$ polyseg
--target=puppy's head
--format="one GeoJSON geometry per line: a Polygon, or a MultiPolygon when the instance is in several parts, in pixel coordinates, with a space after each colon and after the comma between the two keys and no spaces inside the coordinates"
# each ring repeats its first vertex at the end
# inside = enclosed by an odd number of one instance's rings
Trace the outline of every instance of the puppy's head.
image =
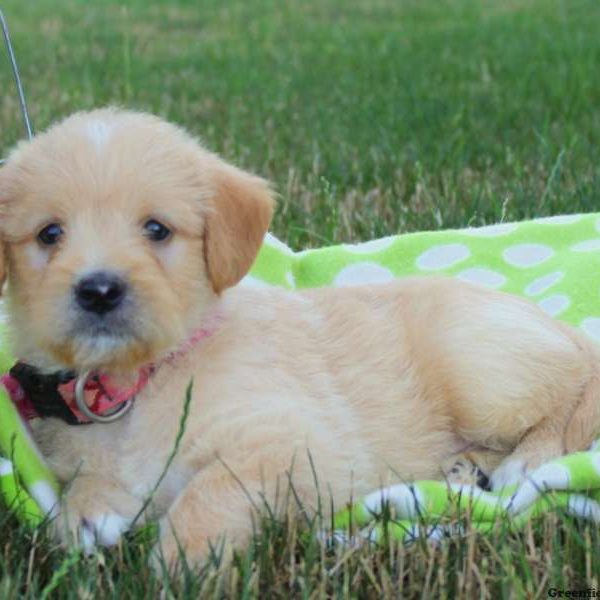
{"type": "Polygon", "coordinates": [[[225,163],[178,128],[149,115],[106,109],[74,115],[35,138],[18,146],[0,172],[0,233],[3,249],[3,272],[8,275],[8,299],[15,349],[20,357],[44,368],[96,368],[125,370],[154,359],[183,340],[210,310],[218,294],[237,283],[250,268],[270,222],[273,203],[267,182],[225,163]]]}

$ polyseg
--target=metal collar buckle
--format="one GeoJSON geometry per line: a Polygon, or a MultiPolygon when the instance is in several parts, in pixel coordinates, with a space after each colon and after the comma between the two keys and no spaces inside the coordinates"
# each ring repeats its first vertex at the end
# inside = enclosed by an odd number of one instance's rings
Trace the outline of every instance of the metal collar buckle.
{"type": "Polygon", "coordinates": [[[95,423],[106,424],[114,422],[127,414],[132,408],[135,396],[127,400],[112,412],[105,415],[99,415],[93,412],[88,406],[85,399],[85,386],[92,372],[88,370],[78,376],[75,385],[75,398],[77,406],[80,412],[91,421],[95,423]]]}

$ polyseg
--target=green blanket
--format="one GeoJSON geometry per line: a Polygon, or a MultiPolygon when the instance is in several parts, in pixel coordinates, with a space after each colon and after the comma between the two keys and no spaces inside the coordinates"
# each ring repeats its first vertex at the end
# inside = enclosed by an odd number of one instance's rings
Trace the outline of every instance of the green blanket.
{"type": "MultiPolygon", "coordinates": [[[[343,245],[295,253],[272,236],[267,237],[250,275],[244,279],[243,285],[269,285],[298,289],[329,285],[342,286],[378,283],[409,275],[428,274],[446,275],[528,297],[551,315],[582,329],[590,336],[600,340],[600,275],[600,214],[561,216],[513,224],[501,224],[481,228],[421,233],[390,237],[356,245],[343,245]]],[[[600,446],[587,452],[566,456],[540,467],[517,489],[504,490],[502,494],[493,494],[471,486],[449,486],[444,482],[428,481],[396,485],[373,493],[337,515],[335,525],[339,537],[345,536],[349,523],[366,528],[365,536],[377,540],[383,533],[377,519],[385,509],[393,508],[395,520],[387,532],[400,539],[423,533],[434,536],[461,532],[455,527],[444,523],[443,517],[456,508],[469,510],[473,526],[486,530],[501,516],[509,514],[516,526],[557,505],[574,514],[600,522],[600,446]]],[[[56,504],[58,487],[33,446],[5,394],[0,393],[0,448],[6,458],[0,460],[0,486],[6,501],[24,519],[36,524],[56,504]]],[[[0,366],[5,370],[12,362],[5,349],[0,355],[0,366]]]]}

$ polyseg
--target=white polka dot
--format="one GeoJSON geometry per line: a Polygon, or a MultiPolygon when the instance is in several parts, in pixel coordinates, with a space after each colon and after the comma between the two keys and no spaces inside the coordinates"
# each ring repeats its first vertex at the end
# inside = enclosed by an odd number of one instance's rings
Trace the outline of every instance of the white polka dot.
{"type": "Polygon", "coordinates": [[[531,473],[529,479],[538,484],[538,487],[542,488],[557,489],[566,489],[570,486],[571,477],[569,469],[565,465],[555,462],[551,462],[540,466],[531,473]]]}
{"type": "Polygon", "coordinates": [[[570,471],[563,465],[555,463],[548,463],[538,468],[531,473],[525,475],[525,479],[516,492],[510,501],[510,510],[512,514],[517,514],[528,508],[546,489],[568,489],[570,482],[570,471]]]}
{"type": "Polygon", "coordinates": [[[57,514],[58,504],[58,496],[53,487],[47,481],[39,481],[32,485],[30,489],[31,495],[40,507],[44,513],[54,517],[57,514]]]}
{"type": "Polygon", "coordinates": [[[285,275],[285,279],[292,289],[296,289],[296,284],[294,276],[292,271],[288,271],[285,275]]]}
{"type": "Polygon", "coordinates": [[[548,224],[561,225],[572,224],[577,222],[582,219],[582,215],[559,215],[555,216],[540,218],[536,220],[537,223],[548,224]]]}
{"type": "Polygon", "coordinates": [[[515,223],[509,223],[507,224],[499,224],[475,228],[467,228],[461,231],[461,232],[471,236],[482,237],[493,237],[506,235],[514,231],[519,225],[515,223]]]}
{"type": "Polygon", "coordinates": [[[545,312],[551,316],[555,316],[559,314],[565,310],[570,304],[570,300],[568,296],[559,294],[555,294],[557,295],[550,296],[540,301],[538,304],[545,312]]]}
{"type": "Polygon", "coordinates": [[[13,468],[12,464],[9,460],[1,458],[0,459],[0,477],[10,475],[14,474],[13,473],[13,468]]]}
{"type": "Polygon", "coordinates": [[[271,233],[267,233],[263,241],[266,244],[289,255],[293,255],[293,251],[284,243],[277,238],[271,233]]]}
{"type": "Polygon", "coordinates": [[[538,295],[546,291],[561,280],[564,276],[563,272],[558,271],[546,275],[535,280],[528,285],[525,289],[525,294],[532,296],[538,295]]]}
{"type": "Polygon", "coordinates": [[[395,279],[393,273],[388,269],[376,263],[368,262],[364,262],[348,266],[341,270],[336,277],[333,284],[338,287],[389,282],[395,279]]]}
{"type": "Polygon", "coordinates": [[[600,250],[600,239],[594,239],[592,240],[586,240],[578,243],[570,247],[571,251],[583,252],[587,252],[600,250]]]}
{"type": "Polygon", "coordinates": [[[470,268],[459,273],[456,277],[460,280],[493,288],[497,288],[503,285],[506,281],[506,277],[501,274],[485,268],[470,268]]]}
{"type": "Polygon", "coordinates": [[[580,327],[584,332],[595,340],[600,342],[600,318],[594,317],[590,317],[585,319],[581,322],[580,327]]]}
{"type": "Polygon", "coordinates": [[[424,533],[427,539],[433,541],[438,541],[448,537],[454,533],[456,533],[454,529],[450,526],[442,525],[433,525],[435,526],[427,527],[424,533]]]}
{"type": "Polygon", "coordinates": [[[596,523],[600,522],[600,505],[588,496],[581,494],[570,494],[568,501],[567,510],[569,514],[592,521],[596,523]]]}
{"type": "Polygon", "coordinates": [[[260,288],[271,287],[269,284],[258,278],[252,275],[247,275],[240,281],[239,285],[247,287],[260,288]]]}
{"type": "Polygon", "coordinates": [[[455,244],[449,244],[437,246],[429,249],[423,253],[417,258],[416,263],[417,267],[423,270],[438,270],[447,268],[466,259],[470,256],[470,250],[463,244],[453,243],[455,244]]]}
{"type": "Polygon", "coordinates": [[[423,506],[423,496],[417,487],[404,484],[399,484],[380,489],[367,495],[363,500],[363,505],[367,511],[377,514],[382,512],[382,509],[388,504],[396,509],[397,516],[404,519],[416,517],[423,506]]]}
{"type": "Polygon", "coordinates": [[[392,245],[397,239],[395,236],[390,236],[374,240],[368,242],[357,244],[344,244],[343,248],[351,253],[360,254],[365,254],[378,252],[386,249],[392,245]]]}
{"type": "Polygon", "coordinates": [[[506,249],[503,254],[504,260],[509,264],[520,267],[529,267],[541,264],[550,258],[555,253],[550,247],[540,244],[530,244],[526,243],[513,246],[506,249]]]}

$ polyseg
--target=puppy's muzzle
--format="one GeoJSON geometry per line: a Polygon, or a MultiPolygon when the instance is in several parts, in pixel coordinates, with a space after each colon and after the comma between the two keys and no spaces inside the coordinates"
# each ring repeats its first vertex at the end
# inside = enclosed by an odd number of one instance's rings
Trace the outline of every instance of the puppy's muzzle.
{"type": "Polygon", "coordinates": [[[93,313],[97,315],[103,315],[117,309],[123,302],[127,293],[127,285],[118,275],[105,271],[98,271],[90,274],[81,279],[74,289],[75,297],[78,306],[87,312],[93,313]]]}

